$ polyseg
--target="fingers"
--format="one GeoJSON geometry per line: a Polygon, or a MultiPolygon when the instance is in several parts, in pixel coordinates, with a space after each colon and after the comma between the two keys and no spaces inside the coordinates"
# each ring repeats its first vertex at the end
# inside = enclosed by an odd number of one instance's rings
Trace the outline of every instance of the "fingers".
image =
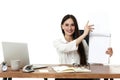
{"type": "Polygon", "coordinates": [[[94,27],[93,29],[94,24],[90,25],[89,24],[89,20],[88,20],[85,27],[90,31],[93,31],[94,27]]]}
{"type": "Polygon", "coordinates": [[[107,49],[106,54],[110,55],[110,58],[113,54],[113,52],[112,48],[108,48],[108,51],[107,49]]]}
{"type": "Polygon", "coordinates": [[[108,54],[111,58],[112,54],[111,52],[107,50],[106,53],[107,54],[108,54]]]}
{"type": "Polygon", "coordinates": [[[91,31],[95,28],[91,27],[95,25],[91,24],[93,25],[89,25],[89,21],[88,20],[84,28],[84,35],[88,35],[90,31],[91,31]]]}
{"type": "Polygon", "coordinates": [[[94,24],[90,25],[89,24],[89,19],[86,24],[86,26],[90,27],[94,26],[94,24]]]}
{"type": "Polygon", "coordinates": [[[86,24],[87,27],[89,23],[89,19],[86,24]]]}
{"type": "Polygon", "coordinates": [[[95,28],[91,27],[95,25],[89,25],[88,27],[90,31],[94,31],[92,30],[95,28]]]}

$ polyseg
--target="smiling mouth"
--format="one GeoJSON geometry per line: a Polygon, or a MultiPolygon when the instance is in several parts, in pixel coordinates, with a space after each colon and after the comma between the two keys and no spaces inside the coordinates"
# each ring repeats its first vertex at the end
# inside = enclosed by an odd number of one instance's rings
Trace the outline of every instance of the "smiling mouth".
{"type": "Polygon", "coordinates": [[[66,31],[69,33],[73,33],[73,31],[66,31]]]}

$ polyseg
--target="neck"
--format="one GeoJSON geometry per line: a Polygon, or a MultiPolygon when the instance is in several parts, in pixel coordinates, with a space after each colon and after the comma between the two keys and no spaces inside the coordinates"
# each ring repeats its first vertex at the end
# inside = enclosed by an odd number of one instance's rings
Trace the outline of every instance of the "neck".
{"type": "Polygon", "coordinates": [[[65,40],[69,41],[67,42],[73,41],[73,37],[71,36],[65,36],[65,40]]]}

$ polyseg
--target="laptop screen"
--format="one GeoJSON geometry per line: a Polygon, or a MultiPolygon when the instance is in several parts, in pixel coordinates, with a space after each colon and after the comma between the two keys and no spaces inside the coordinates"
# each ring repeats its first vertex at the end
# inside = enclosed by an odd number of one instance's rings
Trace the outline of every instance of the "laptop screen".
{"type": "Polygon", "coordinates": [[[26,65],[30,64],[29,61],[28,47],[27,43],[23,43],[11,42],[2,42],[2,46],[3,50],[4,61],[7,62],[7,65],[10,66],[10,61],[13,60],[20,60],[20,66],[21,68],[25,66],[26,65]]]}

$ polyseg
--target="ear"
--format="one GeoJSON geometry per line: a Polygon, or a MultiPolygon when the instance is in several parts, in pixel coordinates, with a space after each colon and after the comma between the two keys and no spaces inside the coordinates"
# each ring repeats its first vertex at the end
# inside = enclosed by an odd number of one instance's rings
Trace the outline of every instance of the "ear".
{"type": "Polygon", "coordinates": [[[64,31],[64,25],[61,25],[61,27],[64,31]]]}

